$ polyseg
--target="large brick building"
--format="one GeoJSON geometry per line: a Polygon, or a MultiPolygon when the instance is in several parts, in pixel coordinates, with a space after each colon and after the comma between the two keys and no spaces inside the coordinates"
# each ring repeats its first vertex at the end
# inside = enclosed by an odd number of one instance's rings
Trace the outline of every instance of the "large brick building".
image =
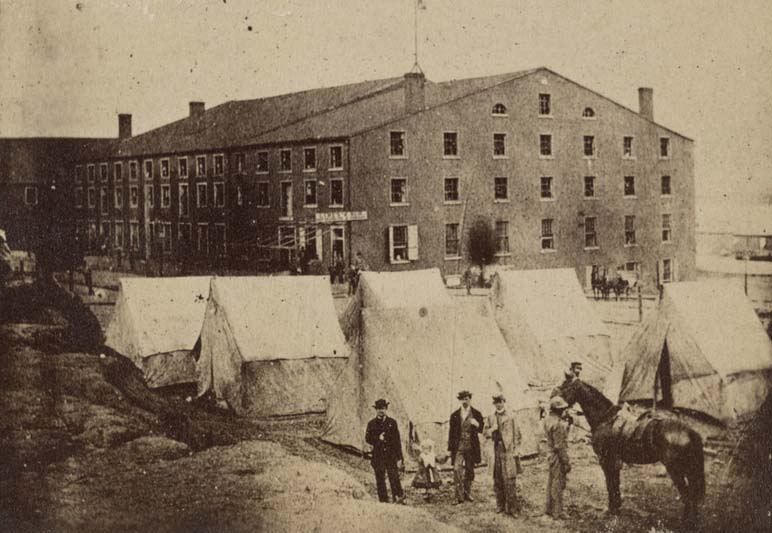
{"type": "Polygon", "coordinates": [[[336,256],[347,262],[360,250],[374,270],[438,267],[446,274],[461,273],[469,262],[465,237],[473,221],[485,219],[495,233],[498,245],[497,263],[523,268],[574,267],[582,280],[588,280],[593,266],[640,269],[646,283],[695,277],[695,221],[692,140],[654,122],[652,89],[639,89],[640,111],[629,109],[544,67],[535,70],[433,84],[417,71],[395,78],[253,100],[228,102],[207,110],[203,103],[192,102],[186,118],[132,138],[129,116],[123,116],[120,139],[82,158],[72,167],[72,199],[80,241],[89,249],[190,263],[234,262],[261,270],[290,260],[301,246],[328,266],[336,256]]]}

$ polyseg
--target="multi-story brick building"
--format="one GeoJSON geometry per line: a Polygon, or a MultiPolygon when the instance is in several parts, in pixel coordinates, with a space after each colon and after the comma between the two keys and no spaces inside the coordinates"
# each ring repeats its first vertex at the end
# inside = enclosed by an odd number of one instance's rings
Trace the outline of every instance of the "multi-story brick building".
{"type": "Polygon", "coordinates": [[[536,70],[434,84],[415,72],[396,78],[254,100],[229,102],[205,111],[204,103],[190,103],[190,116],[133,138],[126,134],[99,157],[81,158],[73,169],[73,197],[80,235],[101,234],[105,240],[85,239],[92,248],[109,241],[108,250],[185,262],[241,261],[256,268],[269,268],[270,260],[288,260],[301,247],[330,265],[336,256],[347,262],[360,250],[374,270],[438,267],[446,274],[461,273],[469,263],[466,236],[473,221],[484,218],[496,234],[499,263],[521,268],[575,267],[580,278],[587,281],[594,266],[639,269],[647,283],[695,277],[695,224],[692,140],[654,122],[652,89],[639,89],[639,113],[542,67],[536,70]]]}

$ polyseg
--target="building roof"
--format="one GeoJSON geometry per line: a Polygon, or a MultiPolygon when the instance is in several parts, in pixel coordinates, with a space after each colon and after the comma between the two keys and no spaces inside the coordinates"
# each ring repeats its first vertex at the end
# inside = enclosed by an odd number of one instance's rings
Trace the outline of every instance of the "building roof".
{"type": "MultiPolygon", "coordinates": [[[[404,106],[405,77],[396,77],[256,99],[230,101],[206,110],[199,115],[187,117],[117,143],[117,156],[122,157],[156,154],[187,153],[195,151],[210,151],[233,146],[247,146],[341,138],[347,137],[382,126],[409,115],[404,106]]],[[[581,87],[583,87],[545,68],[532,69],[490,76],[440,82],[425,81],[425,108],[420,113],[540,71],[547,71],[581,87]]],[[[614,102],[621,107],[639,116],[636,112],[614,102]]]]}

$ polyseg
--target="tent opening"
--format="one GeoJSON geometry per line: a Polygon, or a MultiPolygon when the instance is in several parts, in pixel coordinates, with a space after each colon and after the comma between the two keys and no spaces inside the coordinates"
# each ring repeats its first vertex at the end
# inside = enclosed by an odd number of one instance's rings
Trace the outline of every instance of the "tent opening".
{"type": "Polygon", "coordinates": [[[654,404],[672,411],[674,404],[672,388],[672,376],[671,371],[670,356],[668,348],[667,341],[665,341],[662,350],[655,380],[655,400],[657,399],[657,388],[661,393],[661,399],[654,404]]]}

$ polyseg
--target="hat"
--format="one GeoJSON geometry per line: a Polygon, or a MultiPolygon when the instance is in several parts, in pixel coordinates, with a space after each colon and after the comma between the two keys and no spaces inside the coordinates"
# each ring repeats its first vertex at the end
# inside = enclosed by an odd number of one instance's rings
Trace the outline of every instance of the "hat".
{"type": "Polygon", "coordinates": [[[457,395],[457,399],[460,400],[467,398],[471,399],[472,397],[472,393],[467,390],[461,390],[457,395]]]}
{"type": "Polygon", "coordinates": [[[376,400],[373,406],[376,409],[385,409],[388,407],[389,403],[387,400],[383,399],[379,399],[377,400],[376,400]]]}
{"type": "Polygon", "coordinates": [[[576,361],[575,361],[570,363],[572,364],[570,365],[572,368],[576,366],[582,367],[582,362],[576,361]]]}
{"type": "Polygon", "coordinates": [[[497,394],[499,395],[495,395],[491,398],[493,399],[493,403],[501,403],[506,402],[506,399],[503,394],[497,394]]]}
{"type": "Polygon", "coordinates": [[[560,396],[556,396],[550,399],[550,410],[556,410],[567,409],[568,405],[565,400],[565,399],[560,396]]]}

